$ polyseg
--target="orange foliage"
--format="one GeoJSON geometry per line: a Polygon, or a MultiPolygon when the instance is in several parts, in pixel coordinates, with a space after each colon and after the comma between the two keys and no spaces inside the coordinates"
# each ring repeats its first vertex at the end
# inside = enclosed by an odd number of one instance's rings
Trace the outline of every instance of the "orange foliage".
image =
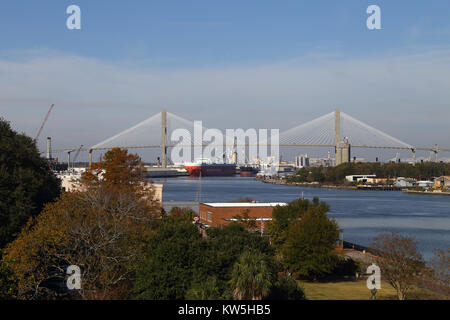
{"type": "Polygon", "coordinates": [[[26,299],[42,299],[61,298],[61,294],[49,288],[47,283],[57,277],[61,278],[59,282],[64,284],[65,268],[69,265],[78,265],[81,269],[82,288],[78,293],[78,298],[89,299],[120,299],[129,297],[134,277],[134,270],[143,257],[143,251],[147,240],[151,232],[154,219],[159,217],[160,211],[159,204],[152,201],[145,195],[152,191],[145,186],[142,171],[142,164],[137,155],[128,155],[126,150],[115,149],[105,154],[104,161],[93,165],[92,169],[83,176],[82,181],[84,188],[74,193],[65,193],[55,202],[47,205],[41,214],[27,224],[16,240],[5,249],[3,259],[14,271],[19,284],[19,297],[26,299]]]}

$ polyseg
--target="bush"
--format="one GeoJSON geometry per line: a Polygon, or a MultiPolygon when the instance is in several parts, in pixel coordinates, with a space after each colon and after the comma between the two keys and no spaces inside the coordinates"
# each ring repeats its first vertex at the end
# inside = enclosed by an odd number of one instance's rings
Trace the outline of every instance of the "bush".
{"type": "Polygon", "coordinates": [[[274,285],[271,289],[269,296],[266,298],[269,300],[306,300],[305,294],[302,288],[298,284],[296,280],[289,276],[283,275],[274,285]]]}

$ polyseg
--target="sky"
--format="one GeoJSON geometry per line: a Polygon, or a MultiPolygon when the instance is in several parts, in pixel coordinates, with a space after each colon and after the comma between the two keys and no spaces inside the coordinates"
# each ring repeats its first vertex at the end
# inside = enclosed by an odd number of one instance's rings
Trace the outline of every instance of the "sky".
{"type": "Polygon", "coordinates": [[[81,145],[91,146],[157,113],[163,108],[186,119],[203,121],[205,126],[220,128],[278,128],[282,131],[321,116],[339,108],[348,114],[412,145],[429,147],[435,144],[450,148],[450,4],[449,0],[415,1],[346,0],[288,1],[213,1],[160,1],[42,0],[38,1],[4,0],[0,3],[0,116],[10,121],[14,129],[34,137],[50,105],[55,104],[38,145],[44,147],[46,136],[52,136],[54,148],[69,148],[81,145]],[[73,3],[81,8],[81,30],[69,30],[66,26],[66,8],[73,3]],[[370,30],[366,27],[367,7],[374,4],[381,8],[381,30],[370,30]]]}

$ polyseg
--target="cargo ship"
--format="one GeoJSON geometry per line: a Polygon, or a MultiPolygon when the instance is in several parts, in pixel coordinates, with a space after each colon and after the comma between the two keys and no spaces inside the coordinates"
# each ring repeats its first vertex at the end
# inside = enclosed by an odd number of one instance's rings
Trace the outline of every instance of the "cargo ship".
{"type": "Polygon", "coordinates": [[[247,165],[243,166],[240,166],[240,176],[245,177],[247,177],[256,176],[259,171],[260,170],[256,167],[251,166],[247,165]]]}
{"type": "Polygon", "coordinates": [[[193,163],[187,164],[185,166],[186,171],[188,172],[190,176],[203,176],[201,177],[210,176],[232,176],[236,174],[236,164],[216,163],[212,163],[206,159],[201,159],[193,163]]]}

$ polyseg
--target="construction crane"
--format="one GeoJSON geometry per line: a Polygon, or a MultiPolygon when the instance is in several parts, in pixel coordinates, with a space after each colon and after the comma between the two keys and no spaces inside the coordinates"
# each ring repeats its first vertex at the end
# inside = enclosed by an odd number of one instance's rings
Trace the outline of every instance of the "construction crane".
{"type": "Polygon", "coordinates": [[[40,135],[46,122],[47,122],[47,120],[54,106],[54,104],[52,104],[49,109],[44,119],[36,136],[34,140],[36,142],[37,142],[40,135]]]}

